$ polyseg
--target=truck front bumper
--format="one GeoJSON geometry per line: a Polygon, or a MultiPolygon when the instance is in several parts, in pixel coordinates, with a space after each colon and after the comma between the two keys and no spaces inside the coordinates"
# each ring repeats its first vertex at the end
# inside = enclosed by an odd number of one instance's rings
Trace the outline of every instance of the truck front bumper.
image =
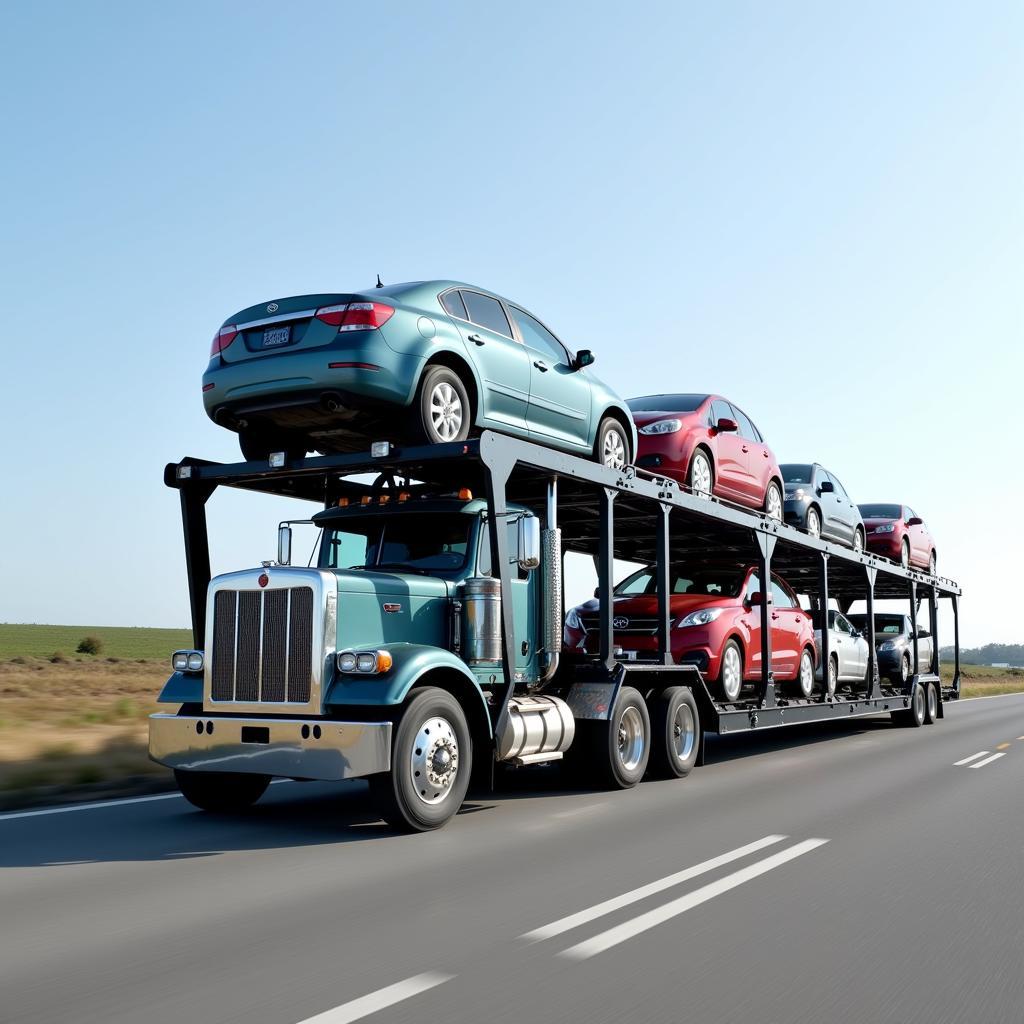
{"type": "Polygon", "coordinates": [[[149,756],[156,762],[180,770],[238,772],[292,778],[336,781],[389,771],[392,722],[352,722],[244,717],[184,716],[158,713],[150,716],[149,756]]]}

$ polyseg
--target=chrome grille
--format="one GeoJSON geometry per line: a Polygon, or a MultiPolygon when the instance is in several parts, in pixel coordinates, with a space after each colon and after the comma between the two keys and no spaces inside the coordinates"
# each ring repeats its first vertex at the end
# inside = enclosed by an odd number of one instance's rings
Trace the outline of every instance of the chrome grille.
{"type": "MultiPolygon", "coordinates": [[[[624,635],[652,635],[657,632],[658,622],[657,617],[641,616],[615,616],[614,618],[627,618],[629,624],[625,627],[612,628],[615,636],[624,635]]],[[[580,617],[584,629],[588,632],[598,632],[600,628],[599,615],[584,615],[580,617]]]]}
{"type": "Polygon", "coordinates": [[[210,681],[212,700],[241,703],[309,703],[313,680],[313,590],[309,585],[265,590],[220,589],[214,595],[210,681]]]}

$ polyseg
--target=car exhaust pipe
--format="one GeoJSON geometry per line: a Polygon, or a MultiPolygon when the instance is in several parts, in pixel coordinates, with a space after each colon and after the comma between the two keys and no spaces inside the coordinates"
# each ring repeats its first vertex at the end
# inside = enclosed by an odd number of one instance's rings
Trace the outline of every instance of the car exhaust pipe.
{"type": "Polygon", "coordinates": [[[327,412],[332,413],[336,413],[343,408],[343,403],[341,395],[334,393],[324,393],[320,399],[321,407],[327,412]]]}

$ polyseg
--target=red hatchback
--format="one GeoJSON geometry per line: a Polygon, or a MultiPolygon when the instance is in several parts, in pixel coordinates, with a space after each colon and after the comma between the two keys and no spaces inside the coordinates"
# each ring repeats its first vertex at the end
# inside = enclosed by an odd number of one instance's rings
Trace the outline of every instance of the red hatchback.
{"type": "Polygon", "coordinates": [[[869,551],[884,556],[905,566],[913,566],[925,569],[935,575],[937,558],[934,540],[923,520],[910,507],[892,503],[870,503],[858,505],[866,531],[866,546],[869,551]]]}
{"type": "Polygon", "coordinates": [[[775,456],[752,421],[738,407],[718,395],[696,394],[662,394],[631,399],[627,403],[638,429],[637,466],[674,479],[699,496],[714,496],[762,511],[772,518],[783,519],[783,488],[781,472],[775,456]]]}
{"type": "MultiPolygon", "coordinates": [[[[756,566],[743,569],[702,569],[674,575],[670,603],[671,651],[676,663],[696,665],[710,681],[719,683],[721,694],[727,702],[738,700],[743,682],[761,679],[761,626],[764,597],[756,566]]],[[[788,585],[773,574],[770,612],[772,624],[772,670],[779,679],[795,681],[796,696],[810,697],[814,686],[816,651],[812,618],[802,609],[788,585]]],[[[614,643],[626,660],[653,660],[657,655],[657,585],[654,567],[643,568],[616,585],[614,592],[614,643]]],[[[566,649],[596,654],[599,640],[598,601],[593,599],[568,611],[562,640],[566,649]]]]}

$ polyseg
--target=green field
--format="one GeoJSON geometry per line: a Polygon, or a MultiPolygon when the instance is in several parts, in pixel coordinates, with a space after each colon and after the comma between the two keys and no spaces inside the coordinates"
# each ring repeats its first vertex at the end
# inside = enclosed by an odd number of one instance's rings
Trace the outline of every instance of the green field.
{"type": "Polygon", "coordinates": [[[173,650],[192,647],[191,630],[132,627],[77,626],[0,623],[0,660],[9,660],[16,657],[49,658],[57,652],[70,659],[80,658],[90,660],[90,656],[74,654],[82,638],[95,637],[101,641],[100,658],[115,658],[129,660],[168,660],[173,650]]]}

